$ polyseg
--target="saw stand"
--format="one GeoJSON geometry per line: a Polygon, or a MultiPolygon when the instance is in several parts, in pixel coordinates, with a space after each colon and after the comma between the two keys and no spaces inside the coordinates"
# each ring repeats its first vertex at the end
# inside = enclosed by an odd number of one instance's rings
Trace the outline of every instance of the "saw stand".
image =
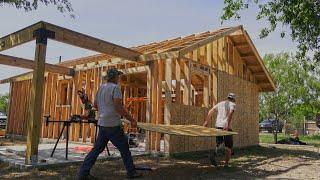
{"type": "MultiPolygon", "coordinates": [[[[60,121],[50,120],[50,115],[46,116],[44,116],[46,124],[47,127],[49,124],[50,123],[62,123],[63,125],[63,127],[60,132],[57,140],[53,149],[50,157],[53,157],[54,153],[56,149],[57,145],[59,142],[65,129],[66,129],[66,145],[65,160],[68,160],[68,150],[69,136],[69,132],[70,126],[72,123],[76,124],[76,123],[80,124],[84,123],[88,123],[88,124],[92,123],[94,124],[96,128],[95,129],[95,141],[96,139],[97,131],[98,127],[97,124],[97,120],[87,120],[79,118],[80,119],[75,120],[72,117],[70,120],[66,121],[60,121]]],[[[106,144],[106,148],[108,155],[109,156],[110,156],[110,152],[107,145],[106,144]]]]}

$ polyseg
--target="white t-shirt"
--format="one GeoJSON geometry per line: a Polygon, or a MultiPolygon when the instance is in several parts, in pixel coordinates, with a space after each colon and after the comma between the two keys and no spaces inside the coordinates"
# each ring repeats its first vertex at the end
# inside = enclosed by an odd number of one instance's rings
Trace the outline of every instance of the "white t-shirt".
{"type": "Polygon", "coordinates": [[[101,85],[96,95],[96,99],[95,99],[97,103],[99,114],[98,126],[111,127],[120,126],[121,122],[120,120],[120,116],[115,110],[113,99],[117,98],[118,99],[122,99],[122,94],[120,88],[117,84],[111,83],[107,83],[101,85]]]}
{"type": "Polygon", "coordinates": [[[235,109],[236,104],[230,101],[226,100],[221,102],[220,102],[213,107],[215,109],[217,109],[218,113],[217,115],[216,122],[215,126],[218,127],[223,128],[224,126],[227,122],[228,117],[228,113],[232,110],[236,110],[235,109]]]}

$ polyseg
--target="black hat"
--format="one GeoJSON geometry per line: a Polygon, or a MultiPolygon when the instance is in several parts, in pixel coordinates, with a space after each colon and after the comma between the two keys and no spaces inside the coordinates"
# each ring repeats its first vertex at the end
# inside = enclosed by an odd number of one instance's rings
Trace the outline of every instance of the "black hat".
{"type": "Polygon", "coordinates": [[[120,71],[115,68],[110,68],[112,69],[109,69],[108,68],[107,73],[104,77],[104,79],[109,80],[114,78],[118,76],[123,74],[124,73],[120,71]]]}

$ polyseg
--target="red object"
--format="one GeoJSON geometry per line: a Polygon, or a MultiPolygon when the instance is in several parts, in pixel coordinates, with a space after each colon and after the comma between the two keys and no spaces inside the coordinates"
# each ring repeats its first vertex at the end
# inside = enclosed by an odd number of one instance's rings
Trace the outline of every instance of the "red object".
{"type": "Polygon", "coordinates": [[[78,152],[79,153],[83,152],[87,152],[87,153],[91,151],[93,147],[94,146],[78,146],[74,148],[73,151],[74,152],[78,152]]]}

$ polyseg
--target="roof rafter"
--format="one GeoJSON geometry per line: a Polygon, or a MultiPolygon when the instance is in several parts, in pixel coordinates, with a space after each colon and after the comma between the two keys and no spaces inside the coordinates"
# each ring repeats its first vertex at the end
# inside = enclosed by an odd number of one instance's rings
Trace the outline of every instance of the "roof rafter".
{"type": "Polygon", "coordinates": [[[266,68],[257,50],[253,44],[252,40],[251,39],[246,31],[242,29],[244,35],[246,39],[254,53],[257,58],[261,68],[262,68],[266,75],[273,90],[277,89],[276,88],[275,84],[266,68]]]}
{"type": "Polygon", "coordinates": [[[214,41],[219,39],[225,36],[237,31],[238,30],[242,29],[242,26],[238,26],[231,28],[218,33],[205,39],[193,44],[186,47],[180,50],[180,55],[183,55],[191,51],[207,44],[214,41]]]}

